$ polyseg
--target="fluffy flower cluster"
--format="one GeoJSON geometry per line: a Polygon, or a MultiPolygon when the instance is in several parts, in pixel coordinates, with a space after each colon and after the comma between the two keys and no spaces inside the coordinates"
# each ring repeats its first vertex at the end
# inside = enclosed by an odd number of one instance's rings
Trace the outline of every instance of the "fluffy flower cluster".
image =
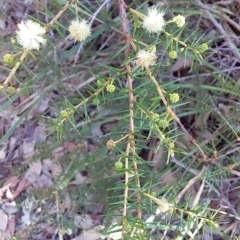
{"type": "Polygon", "coordinates": [[[86,40],[87,37],[91,35],[91,29],[86,20],[84,20],[84,19],[80,21],[76,19],[71,22],[68,28],[70,35],[71,38],[77,41],[82,41],[86,40]]]}
{"type": "Polygon", "coordinates": [[[178,27],[180,27],[184,26],[185,22],[185,17],[181,15],[178,15],[173,18],[173,22],[175,22],[178,27]]]}
{"type": "Polygon", "coordinates": [[[144,18],[143,23],[143,28],[144,28],[150,33],[159,33],[161,32],[163,28],[165,23],[164,18],[163,19],[164,14],[163,12],[159,12],[159,10],[156,6],[152,6],[154,7],[148,8],[148,13],[146,17],[144,18]]]}
{"type": "Polygon", "coordinates": [[[155,53],[146,51],[147,50],[141,50],[137,53],[136,57],[137,59],[135,60],[135,64],[138,66],[143,67],[141,68],[152,66],[150,65],[154,65],[157,57],[155,53]]]}
{"type": "Polygon", "coordinates": [[[34,22],[31,20],[27,20],[25,21],[21,21],[18,25],[18,29],[16,32],[16,38],[18,42],[24,49],[28,50],[32,50],[34,49],[39,50],[41,43],[42,45],[46,44],[46,39],[42,37],[46,32],[46,30],[38,23],[34,22]]]}

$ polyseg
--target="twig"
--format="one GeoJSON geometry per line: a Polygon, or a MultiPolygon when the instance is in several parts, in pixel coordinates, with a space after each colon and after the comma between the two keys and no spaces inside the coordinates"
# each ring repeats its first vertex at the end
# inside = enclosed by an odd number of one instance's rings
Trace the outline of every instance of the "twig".
{"type": "Polygon", "coordinates": [[[192,178],[184,188],[178,195],[176,199],[176,203],[177,205],[184,194],[187,190],[188,189],[193,185],[196,181],[197,180],[204,174],[207,168],[204,166],[200,172],[193,178],[192,178]]]}
{"type": "Polygon", "coordinates": [[[205,161],[207,158],[202,149],[199,145],[188,132],[183,125],[180,120],[176,115],[170,106],[169,106],[161,88],[155,78],[152,74],[152,73],[149,67],[145,67],[146,70],[151,80],[155,85],[160,97],[164,104],[166,108],[168,113],[172,116],[179,125],[184,133],[188,136],[191,142],[198,148],[201,153],[202,157],[202,161],[205,161]]]}
{"type": "Polygon", "coordinates": [[[3,84],[6,85],[7,85],[10,81],[12,86],[12,82],[11,81],[13,76],[23,61],[26,57],[28,53],[28,50],[24,50],[19,60],[12,69],[10,73],[6,79],[3,84]]]}
{"type": "MultiPolygon", "coordinates": [[[[134,105],[133,84],[133,80],[131,76],[131,68],[129,64],[128,63],[125,67],[127,74],[128,95],[129,97],[129,113],[130,117],[129,122],[129,141],[127,145],[127,151],[131,151],[131,155],[134,156],[136,155],[135,149],[134,130],[134,111],[133,113],[134,105]]],[[[130,52],[130,48],[129,43],[136,51],[136,47],[132,40],[132,39],[129,33],[129,29],[128,22],[126,16],[126,5],[124,1],[125,0],[118,0],[119,10],[120,13],[120,17],[122,21],[122,28],[123,32],[124,40],[127,46],[125,49],[125,59],[129,59],[130,52]]],[[[126,223],[127,203],[128,191],[127,184],[129,176],[128,171],[125,171],[125,183],[124,206],[123,214],[122,233],[122,239],[124,239],[124,231],[126,223]]],[[[140,191],[137,191],[137,216],[140,221],[142,217],[141,210],[141,196],[140,191]]],[[[134,173],[135,177],[135,181],[138,188],[140,189],[140,182],[138,174],[138,168],[137,163],[134,159],[133,161],[134,173]]],[[[128,159],[128,154],[125,160],[125,166],[127,170],[129,164],[128,159]]]]}
{"type": "Polygon", "coordinates": [[[67,2],[65,6],[57,13],[49,23],[45,25],[45,28],[47,32],[49,29],[61,16],[71,5],[77,1],[78,0],[69,0],[69,2],[67,2]]]}

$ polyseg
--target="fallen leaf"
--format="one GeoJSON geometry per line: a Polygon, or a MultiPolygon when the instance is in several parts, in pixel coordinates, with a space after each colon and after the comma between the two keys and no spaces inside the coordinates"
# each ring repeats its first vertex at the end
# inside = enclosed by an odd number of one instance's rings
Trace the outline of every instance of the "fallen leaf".
{"type": "Polygon", "coordinates": [[[89,229],[93,227],[94,227],[95,224],[92,218],[91,217],[91,216],[85,214],[83,215],[75,214],[74,219],[74,225],[79,228],[85,229],[89,229]]]}
{"type": "Polygon", "coordinates": [[[0,230],[4,232],[5,232],[7,227],[8,221],[8,217],[6,213],[1,209],[0,210],[0,221],[1,219],[0,224],[0,230]]]}
{"type": "Polygon", "coordinates": [[[10,201],[12,202],[5,202],[4,205],[3,203],[1,207],[3,211],[9,215],[15,214],[15,213],[19,211],[19,207],[18,209],[16,202],[14,201],[10,201]]]}
{"type": "Polygon", "coordinates": [[[5,161],[6,155],[7,145],[3,147],[0,149],[0,163],[6,162],[5,161]]]}
{"type": "Polygon", "coordinates": [[[70,153],[76,149],[77,147],[77,145],[75,143],[71,142],[66,142],[64,143],[63,144],[63,148],[64,148],[66,152],[70,153]]]}
{"type": "Polygon", "coordinates": [[[9,219],[7,229],[5,233],[5,239],[11,239],[13,236],[14,235],[16,222],[15,221],[15,216],[10,216],[9,219]]]}
{"type": "Polygon", "coordinates": [[[31,139],[24,139],[22,146],[23,156],[24,159],[28,159],[29,158],[34,154],[35,142],[33,138],[31,139]]]}
{"type": "Polygon", "coordinates": [[[43,162],[43,173],[47,176],[51,177],[51,174],[54,178],[55,177],[59,176],[62,172],[62,167],[58,164],[54,163],[51,159],[45,159],[41,162],[43,162]]]}
{"type": "Polygon", "coordinates": [[[75,176],[75,180],[74,180],[70,182],[69,181],[69,185],[80,185],[84,183],[85,183],[86,179],[87,178],[80,173],[77,173],[75,176]]]}
{"type": "Polygon", "coordinates": [[[31,184],[27,179],[27,178],[24,177],[20,182],[18,185],[17,189],[16,190],[13,195],[14,200],[22,191],[23,191],[28,188],[31,184]]]}
{"type": "Polygon", "coordinates": [[[7,180],[4,184],[3,187],[7,186],[7,185],[11,188],[15,188],[18,182],[18,176],[12,176],[8,179],[7,180]]]}
{"type": "Polygon", "coordinates": [[[41,176],[40,175],[42,171],[42,164],[40,160],[37,161],[30,164],[29,163],[29,167],[28,172],[30,172],[37,175],[37,176],[41,176]]]}
{"type": "Polygon", "coordinates": [[[99,231],[97,227],[96,229],[90,229],[86,231],[85,231],[81,234],[79,236],[75,237],[72,239],[70,240],[95,240],[100,239],[101,236],[99,232],[100,230],[99,231]]]}
{"type": "Polygon", "coordinates": [[[184,70],[190,68],[192,64],[192,59],[190,58],[185,58],[181,57],[183,58],[178,58],[178,59],[171,69],[171,71],[172,73],[184,70]]]}
{"type": "Polygon", "coordinates": [[[45,142],[46,138],[46,134],[45,129],[43,126],[37,126],[35,129],[34,133],[34,137],[35,143],[40,143],[45,142]]]}
{"type": "Polygon", "coordinates": [[[13,195],[10,190],[11,189],[7,188],[6,195],[7,199],[12,200],[13,200],[13,195]]]}

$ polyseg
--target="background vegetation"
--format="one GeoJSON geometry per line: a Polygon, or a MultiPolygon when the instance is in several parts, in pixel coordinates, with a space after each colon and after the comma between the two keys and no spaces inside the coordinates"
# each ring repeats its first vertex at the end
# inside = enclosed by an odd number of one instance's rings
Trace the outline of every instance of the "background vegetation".
{"type": "MultiPolygon", "coordinates": [[[[0,218],[4,220],[0,228],[2,239],[119,239],[124,232],[124,239],[236,239],[240,236],[239,195],[239,67],[239,1],[146,1],[127,1],[126,17],[121,10],[125,8],[121,1],[94,1],[78,1],[67,9],[51,27],[47,35],[48,43],[39,51],[32,51],[18,69],[12,80],[16,92],[10,95],[3,85],[0,94],[0,164],[1,199],[0,218]],[[158,5],[165,13],[166,22],[179,14],[187,18],[184,28],[178,28],[175,23],[166,25],[165,32],[157,35],[147,33],[142,29],[141,20],[130,8],[143,14],[147,14],[147,7],[158,5]],[[157,48],[157,62],[150,69],[158,84],[153,82],[147,69],[137,68],[134,63],[137,50],[130,47],[131,43],[124,32],[124,20],[129,24],[129,33],[138,49],[143,47],[142,42],[157,48]],[[83,44],[68,38],[68,24],[78,16],[91,22],[92,34],[83,44]],[[173,112],[168,111],[156,86],[159,86],[173,112]],[[199,55],[198,47],[207,42],[209,49],[199,55]],[[171,95],[178,92],[180,98],[178,102],[171,101],[171,95]],[[176,51],[178,57],[174,59],[169,58],[169,51],[176,51]],[[114,93],[105,89],[111,83],[116,87],[114,93]],[[133,80],[132,91],[129,91],[129,75],[133,80]],[[134,103],[132,118],[128,103],[134,103]],[[131,131],[131,118],[134,119],[134,135],[131,131]],[[186,51],[180,40],[190,47],[186,51]],[[132,68],[130,74],[127,69],[128,65],[132,68]],[[182,127],[173,114],[180,119],[182,127]],[[67,116],[63,117],[63,111],[67,111],[67,116]],[[131,52],[127,56],[126,49],[131,52]]],[[[3,60],[5,53],[16,54],[22,51],[15,38],[16,25],[22,20],[30,19],[47,25],[67,2],[62,0],[20,1],[2,0],[0,4],[0,22],[1,62],[0,81],[4,82],[21,55],[16,55],[14,64],[7,64],[3,60]]]]}

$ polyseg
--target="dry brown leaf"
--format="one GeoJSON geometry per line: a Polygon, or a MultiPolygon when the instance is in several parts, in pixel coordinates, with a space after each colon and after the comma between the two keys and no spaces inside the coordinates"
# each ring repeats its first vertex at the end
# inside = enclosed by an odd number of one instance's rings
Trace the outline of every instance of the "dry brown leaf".
{"type": "Polygon", "coordinates": [[[13,200],[13,195],[10,190],[11,189],[7,188],[6,195],[7,199],[12,200],[13,200]]]}
{"type": "Polygon", "coordinates": [[[15,137],[11,137],[9,143],[8,148],[9,146],[9,151],[13,150],[16,146],[17,140],[17,138],[15,137]]]}
{"type": "Polygon", "coordinates": [[[153,171],[155,172],[159,171],[165,167],[166,165],[166,149],[164,147],[160,147],[157,151],[158,152],[154,152],[153,154],[151,165],[153,167],[153,171]]]}
{"type": "Polygon", "coordinates": [[[184,70],[190,68],[192,64],[192,59],[190,58],[179,58],[176,62],[171,69],[171,71],[172,73],[184,70]]]}
{"type": "Polygon", "coordinates": [[[3,147],[0,149],[0,163],[6,162],[5,161],[6,155],[7,145],[3,147]]]}
{"type": "Polygon", "coordinates": [[[74,219],[74,225],[79,228],[85,229],[89,229],[93,227],[94,227],[95,224],[92,218],[91,217],[91,216],[85,214],[83,215],[75,214],[74,219]]]}
{"type": "Polygon", "coordinates": [[[59,176],[62,172],[62,167],[58,164],[54,163],[51,159],[44,159],[43,162],[43,173],[47,176],[51,177],[51,174],[54,178],[55,177],[59,176]]]}
{"type": "Polygon", "coordinates": [[[86,231],[85,231],[81,234],[79,236],[75,237],[72,239],[70,240],[95,240],[100,239],[101,235],[100,234],[100,229],[99,231],[97,226],[95,229],[90,229],[86,231]]]}
{"type": "Polygon", "coordinates": [[[29,120],[33,118],[38,116],[48,109],[49,105],[49,98],[45,97],[46,98],[43,98],[39,104],[34,107],[28,115],[27,120],[29,120]]]}
{"type": "Polygon", "coordinates": [[[53,184],[52,180],[49,178],[51,177],[49,177],[44,174],[43,173],[40,177],[36,177],[36,179],[34,183],[33,184],[34,187],[37,188],[46,189],[52,186],[53,184]]]}
{"type": "Polygon", "coordinates": [[[178,183],[179,179],[175,171],[173,173],[172,170],[171,170],[169,171],[168,171],[161,176],[159,180],[160,184],[165,186],[168,185],[172,185],[178,183]]]}
{"type": "Polygon", "coordinates": [[[66,142],[64,143],[63,144],[63,148],[64,148],[66,152],[70,153],[76,149],[77,147],[77,145],[75,143],[71,142],[66,142]]]}
{"type": "Polygon", "coordinates": [[[8,224],[8,217],[6,213],[1,209],[0,210],[0,230],[4,232],[5,232],[8,224]]]}
{"type": "Polygon", "coordinates": [[[55,234],[57,229],[57,225],[53,224],[55,225],[50,225],[46,223],[40,223],[40,228],[45,232],[52,235],[53,234],[55,234]]]}
{"type": "Polygon", "coordinates": [[[210,114],[213,112],[209,111],[207,112],[201,112],[196,118],[194,125],[195,129],[199,129],[201,130],[207,126],[207,119],[208,121],[210,114]]]}
{"type": "Polygon", "coordinates": [[[7,185],[11,188],[15,188],[18,182],[18,176],[12,176],[8,179],[7,180],[4,184],[3,187],[7,186],[7,185]]]}
{"type": "Polygon", "coordinates": [[[45,142],[46,138],[46,134],[45,129],[43,126],[37,126],[35,129],[34,133],[34,137],[35,143],[40,143],[45,142]]]}
{"type": "Polygon", "coordinates": [[[30,172],[38,176],[40,176],[40,175],[42,171],[42,164],[40,160],[39,160],[37,161],[36,161],[32,163],[29,164],[29,167],[28,172],[30,172]]]}
{"type": "Polygon", "coordinates": [[[11,202],[8,201],[1,205],[3,211],[9,215],[15,214],[15,213],[19,211],[19,207],[18,209],[16,202],[15,201],[11,201],[11,202]]]}
{"type": "Polygon", "coordinates": [[[23,156],[24,159],[28,159],[29,158],[34,154],[35,142],[33,138],[31,139],[24,139],[22,146],[23,156]]]}
{"type": "Polygon", "coordinates": [[[226,104],[219,103],[218,105],[219,109],[223,111],[225,116],[229,116],[231,112],[231,108],[233,107],[229,106],[225,105],[226,104]]]}
{"type": "Polygon", "coordinates": [[[13,236],[14,235],[16,222],[15,221],[15,216],[10,216],[9,219],[7,228],[5,234],[5,239],[11,239],[13,236]]]}
{"type": "Polygon", "coordinates": [[[87,178],[80,173],[77,173],[75,176],[75,180],[72,181],[68,184],[71,185],[80,185],[85,183],[86,179],[87,178]]]}
{"type": "Polygon", "coordinates": [[[20,182],[18,185],[17,189],[16,190],[13,195],[14,199],[15,198],[23,191],[28,188],[31,184],[27,179],[27,178],[24,177],[20,182]]]}

